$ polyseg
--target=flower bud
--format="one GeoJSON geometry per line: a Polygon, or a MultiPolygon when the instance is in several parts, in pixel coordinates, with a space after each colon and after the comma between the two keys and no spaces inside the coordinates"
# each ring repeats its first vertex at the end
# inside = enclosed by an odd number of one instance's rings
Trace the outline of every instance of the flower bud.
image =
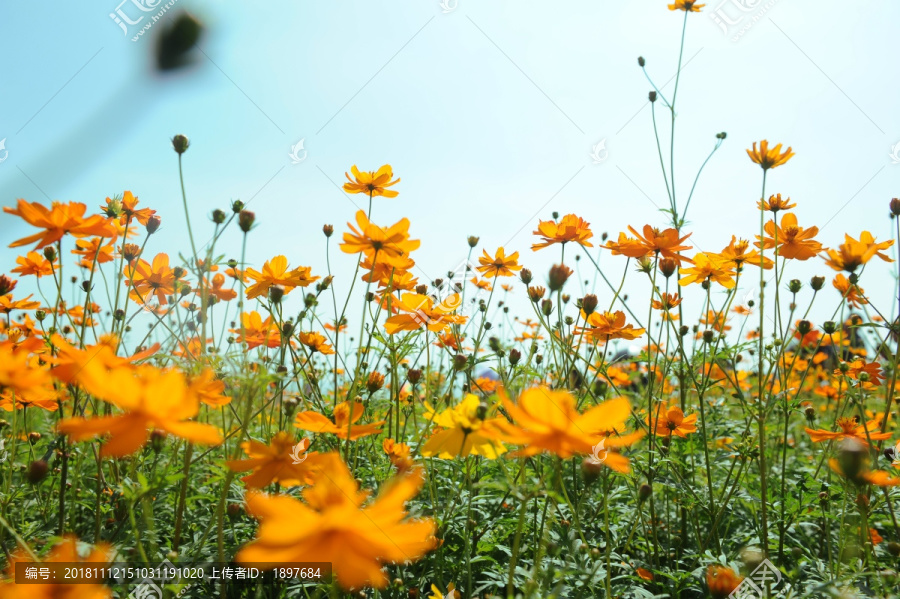
{"type": "Polygon", "coordinates": [[[655,103],[657,99],[657,92],[655,91],[650,91],[648,95],[648,98],[651,103],[655,103]]]}
{"type": "Polygon", "coordinates": [[[18,282],[17,280],[11,279],[5,275],[0,275],[0,296],[2,296],[11,293],[15,288],[18,282]]]}
{"type": "Polygon", "coordinates": [[[476,236],[468,236],[467,240],[469,247],[473,248],[476,247],[479,242],[480,238],[476,236]]]}
{"type": "Polygon", "coordinates": [[[366,389],[370,394],[374,393],[382,388],[384,384],[385,376],[376,371],[372,371],[369,376],[366,383],[366,389]]]}
{"type": "Polygon", "coordinates": [[[639,66],[643,68],[644,67],[646,63],[644,58],[641,56],[638,57],[638,62],[639,66]]]}
{"type": "Polygon", "coordinates": [[[243,202],[239,200],[235,200],[232,204],[232,210],[234,214],[239,214],[244,208],[244,204],[243,202]]]}
{"type": "Polygon", "coordinates": [[[177,154],[181,155],[186,152],[190,144],[189,139],[185,135],[179,134],[172,138],[173,147],[177,154]]]}
{"type": "Polygon", "coordinates": [[[528,268],[523,268],[520,272],[520,278],[523,283],[527,285],[532,281],[532,273],[528,268]]]}
{"type": "Polygon", "coordinates": [[[37,484],[46,478],[49,471],[49,465],[44,459],[32,461],[29,465],[26,475],[26,480],[32,484],[37,484]]]}
{"type": "Polygon", "coordinates": [[[667,278],[671,277],[677,270],[678,265],[676,261],[672,259],[668,258],[664,258],[659,261],[659,268],[661,273],[667,278]]]}
{"type": "Polygon", "coordinates": [[[583,459],[581,465],[582,473],[585,483],[589,485],[598,479],[603,467],[599,460],[595,459],[591,456],[583,459]]]}
{"type": "Polygon", "coordinates": [[[530,300],[534,303],[536,303],[542,299],[545,293],[545,288],[538,286],[533,286],[528,288],[528,295],[530,300]]]}
{"type": "Polygon", "coordinates": [[[239,228],[245,233],[249,232],[254,224],[255,220],[255,215],[252,211],[242,210],[239,214],[239,228]]]}
{"type": "Polygon", "coordinates": [[[595,311],[598,304],[598,300],[597,296],[593,294],[591,294],[584,296],[581,301],[581,308],[583,312],[587,315],[591,314],[595,311]]]}
{"type": "Polygon", "coordinates": [[[458,371],[465,369],[468,362],[468,358],[462,354],[456,354],[453,359],[453,368],[458,371]]]}
{"type": "Polygon", "coordinates": [[[325,224],[322,229],[324,234],[327,238],[331,237],[334,231],[334,229],[333,225],[329,224],[325,224]]]}
{"type": "Polygon", "coordinates": [[[158,215],[154,215],[149,218],[146,224],[146,229],[147,233],[151,235],[155,233],[159,228],[161,224],[161,219],[158,215]]]}
{"type": "Polygon", "coordinates": [[[890,209],[892,214],[896,216],[900,215],[900,199],[894,197],[890,202],[890,209]]]}
{"type": "Polygon", "coordinates": [[[866,449],[862,444],[855,440],[850,438],[846,438],[841,442],[838,454],[838,461],[841,471],[850,481],[857,482],[867,453],[866,449]]]}
{"type": "Polygon", "coordinates": [[[421,379],[422,375],[422,369],[410,369],[407,373],[407,379],[410,383],[414,385],[418,383],[421,379]]]}
{"type": "Polygon", "coordinates": [[[642,503],[651,496],[652,492],[652,487],[645,483],[640,486],[638,496],[639,503],[642,503]]]}
{"type": "Polygon", "coordinates": [[[548,285],[551,291],[558,291],[563,287],[573,272],[570,268],[563,264],[559,264],[551,267],[548,279],[548,285]]]}
{"type": "Polygon", "coordinates": [[[521,352],[516,349],[511,349],[508,354],[508,358],[511,365],[514,366],[518,364],[521,358],[521,352]]]}
{"type": "Polygon", "coordinates": [[[821,276],[813,276],[810,282],[810,285],[814,291],[818,291],[822,289],[824,285],[825,281],[825,277],[821,276]]]}
{"type": "Polygon", "coordinates": [[[792,279],[789,283],[789,288],[790,292],[795,294],[799,292],[802,288],[802,284],[800,280],[796,279],[792,279]]]}
{"type": "Polygon", "coordinates": [[[155,453],[159,453],[164,447],[167,434],[164,430],[156,429],[151,432],[150,437],[150,445],[152,449],[155,453]]]}
{"type": "Polygon", "coordinates": [[[800,320],[797,326],[797,329],[800,334],[804,336],[810,332],[812,328],[812,324],[807,320],[800,320]]]}
{"type": "Polygon", "coordinates": [[[541,301],[541,310],[543,315],[548,317],[552,314],[553,308],[553,301],[549,299],[545,299],[541,301]]]}

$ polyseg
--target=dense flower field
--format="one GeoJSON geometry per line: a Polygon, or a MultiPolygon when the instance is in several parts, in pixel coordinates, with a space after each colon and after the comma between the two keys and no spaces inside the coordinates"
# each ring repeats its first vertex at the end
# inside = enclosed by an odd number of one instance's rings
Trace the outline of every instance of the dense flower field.
{"type": "MultiPolygon", "coordinates": [[[[332,273],[329,260],[304,266],[272,246],[263,265],[245,262],[258,216],[239,202],[209,214],[210,223],[192,229],[190,217],[201,209],[184,196],[184,214],[159,214],[129,190],[98,203],[15,201],[2,210],[34,228],[34,235],[2,241],[22,251],[14,265],[0,265],[0,541],[7,562],[0,597],[432,597],[898,597],[900,449],[895,416],[900,330],[896,297],[868,297],[863,276],[896,276],[894,239],[878,240],[867,230],[825,240],[814,223],[798,221],[793,200],[778,193],[778,169],[790,169],[792,148],[762,140],[747,148],[747,168],[759,170],[759,228],[730,232],[719,253],[694,249],[686,216],[691,197],[675,193],[672,144],[654,127],[669,209],[608,238],[591,227],[593,215],[557,214],[535,223],[531,249],[485,248],[469,236],[467,262],[442,280],[418,280],[412,267],[425,230],[407,219],[384,223],[378,205],[404,196],[390,164],[369,172],[352,166],[342,189],[369,202],[350,223],[322,227],[325,256],[340,252],[358,257],[355,272],[332,273]],[[260,571],[255,581],[138,577],[105,584],[83,566],[215,563],[260,571]],[[189,247],[158,248],[153,234],[168,220],[187,220],[189,247]],[[24,576],[24,566],[71,565],[78,583],[24,576]],[[546,274],[528,270],[529,252],[556,252],[559,261],[546,274]],[[790,277],[796,261],[813,261],[828,275],[801,281],[790,277]],[[224,232],[238,229],[243,243],[241,255],[227,256],[218,244],[224,232]],[[647,287],[651,301],[641,306],[621,293],[627,278],[647,287]],[[578,292],[585,264],[608,285],[595,294],[578,292]],[[513,314],[508,294],[527,296],[531,312],[513,314]],[[832,315],[821,323],[808,320],[813,304],[832,315]],[[681,294],[688,288],[703,290],[689,307],[681,294]],[[332,576],[298,571],[328,563],[332,576]],[[333,280],[347,281],[347,297],[336,294],[333,280]]],[[[675,123],[677,82],[670,100],[654,84],[651,109],[675,123]]],[[[189,138],[179,134],[172,139],[180,178],[188,177],[189,138]]],[[[900,232],[900,199],[884,198],[884,206],[900,232]]],[[[704,5],[675,0],[686,22],[704,5]]]]}

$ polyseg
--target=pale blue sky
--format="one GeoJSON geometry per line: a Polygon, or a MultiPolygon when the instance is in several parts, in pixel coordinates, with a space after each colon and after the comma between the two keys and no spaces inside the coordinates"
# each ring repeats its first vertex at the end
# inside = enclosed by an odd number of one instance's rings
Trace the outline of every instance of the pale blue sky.
{"type": "MultiPolygon", "coordinates": [[[[0,165],[0,205],[12,205],[16,198],[78,200],[95,209],[105,197],[129,189],[162,215],[164,227],[148,252],[186,250],[175,156],[167,140],[176,133],[188,134],[193,145],[185,156],[187,188],[198,238],[206,238],[203,216],[239,197],[257,212],[259,224],[251,239],[250,257],[255,266],[278,252],[321,273],[324,269],[323,222],[343,232],[362,199],[347,197],[335,187],[352,164],[368,170],[390,162],[401,179],[398,199],[376,199],[374,221],[387,225],[406,215],[423,246],[414,256],[425,278],[437,277],[464,259],[466,235],[480,235],[484,247],[522,251],[523,262],[540,274],[559,256],[556,250],[530,251],[538,217],[575,212],[590,221],[594,232],[614,235],[628,225],[665,224],[653,205],[666,206],[646,98],[649,87],[635,61],[642,54],[658,86],[674,76],[683,13],[668,12],[665,0],[538,2],[461,0],[446,14],[437,0],[349,1],[300,0],[245,3],[181,0],[175,5],[199,16],[208,27],[195,68],[165,80],[149,74],[153,28],[135,43],[109,17],[117,0],[81,3],[1,1],[0,36],[7,50],[0,97],[0,133],[10,154],[0,165]],[[590,148],[604,138],[609,155],[600,165],[591,162],[590,148]],[[294,166],[287,153],[303,137],[308,157],[294,166]]],[[[793,146],[798,156],[771,174],[768,190],[792,196],[801,225],[819,225],[825,246],[869,228],[879,239],[891,237],[886,204],[898,191],[899,166],[888,155],[900,138],[895,34],[900,4],[886,1],[742,0],[756,8],[744,13],[730,0],[689,16],[678,105],[677,192],[683,203],[696,170],[723,129],[729,136],[700,181],[688,215],[695,245],[718,252],[734,233],[750,238],[758,228],[759,168],[749,162],[743,149],[761,137],[793,146]],[[724,35],[710,17],[717,8],[734,21],[743,13],[747,24],[766,5],[771,6],[737,42],[724,35]]],[[[878,263],[861,283],[885,307],[894,291],[890,270],[878,263]]],[[[346,289],[354,258],[332,254],[339,292],[346,289]]],[[[30,231],[18,220],[0,213],[4,244],[30,231]]],[[[793,266],[787,277],[832,274],[819,262],[793,266]]],[[[15,251],[1,249],[0,272],[13,268],[15,251]]],[[[234,233],[225,252],[237,257],[239,237],[234,233]]],[[[609,276],[617,279],[625,262],[617,258],[609,276]]],[[[130,2],[121,9],[130,16],[140,14],[130,2]]],[[[639,298],[645,282],[628,290],[639,298]]],[[[664,107],[657,114],[667,132],[664,107]]],[[[828,305],[838,299],[829,286],[828,305]]]]}

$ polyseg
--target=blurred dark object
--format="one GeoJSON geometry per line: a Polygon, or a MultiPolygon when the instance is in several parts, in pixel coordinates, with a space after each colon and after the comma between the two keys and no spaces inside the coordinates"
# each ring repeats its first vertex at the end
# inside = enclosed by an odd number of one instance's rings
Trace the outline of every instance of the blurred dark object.
{"type": "Polygon", "coordinates": [[[185,12],[179,12],[172,20],[165,23],[162,31],[156,41],[156,63],[157,69],[163,72],[175,70],[191,64],[196,59],[192,50],[200,38],[203,32],[203,25],[193,16],[185,12]]]}

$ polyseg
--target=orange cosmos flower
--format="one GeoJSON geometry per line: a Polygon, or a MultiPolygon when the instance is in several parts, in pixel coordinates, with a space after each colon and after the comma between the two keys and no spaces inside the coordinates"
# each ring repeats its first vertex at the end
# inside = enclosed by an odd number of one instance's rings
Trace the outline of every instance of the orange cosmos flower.
{"type": "Polygon", "coordinates": [[[280,347],[281,343],[281,332],[277,324],[273,320],[270,314],[264,321],[258,312],[253,311],[248,313],[242,313],[241,320],[243,332],[240,328],[234,329],[230,329],[230,332],[239,334],[238,342],[246,342],[249,350],[261,346],[272,348],[280,347]]]}
{"type": "Polygon", "coordinates": [[[476,276],[469,280],[473,284],[478,288],[487,291],[491,291],[493,288],[491,284],[485,279],[479,280],[476,276]]]}
{"type": "Polygon", "coordinates": [[[233,289],[223,288],[226,281],[224,274],[218,273],[214,275],[211,285],[208,281],[206,287],[209,295],[221,301],[229,301],[233,299],[237,296],[237,292],[233,289]]]}
{"type": "Polygon", "coordinates": [[[859,308],[864,304],[869,304],[864,295],[865,291],[857,285],[852,285],[847,277],[842,274],[837,274],[833,280],[833,287],[839,291],[844,299],[853,307],[859,308]]]}
{"type": "MultiPolygon", "coordinates": [[[[731,243],[717,255],[725,261],[730,263],[737,269],[741,269],[745,263],[760,267],[760,253],[755,250],[749,250],[749,241],[742,239],[738,240],[734,235],[732,237],[731,243]]],[[[769,269],[773,268],[774,264],[769,258],[763,257],[763,269],[769,269]]]]}
{"type": "Polygon", "coordinates": [[[668,312],[681,304],[682,298],[677,294],[673,294],[663,293],[658,301],[657,299],[652,300],[651,304],[654,309],[668,312]]]}
{"type": "Polygon", "coordinates": [[[413,293],[404,293],[393,305],[395,309],[405,313],[392,316],[386,320],[384,326],[387,333],[392,335],[399,331],[413,331],[424,327],[433,332],[440,332],[453,324],[463,324],[468,320],[466,316],[452,314],[460,305],[460,299],[459,294],[454,294],[446,298],[438,304],[434,304],[434,297],[413,293]]]}
{"type": "Polygon", "coordinates": [[[621,254],[633,258],[640,258],[654,254],[659,257],[673,260],[679,264],[684,261],[691,262],[691,260],[677,253],[691,248],[691,246],[681,245],[691,234],[679,238],[677,229],[671,228],[663,230],[646,225],[642,229],[643,235],[639,234],[632,226],[627,227],[636,238],[629,238],[624,233],[620,233],[618,243],[608,242],[606,246],[615,255],[621,254]]]}
{"type": "Polygon", "coordinates": [[[656,421],[652,423],[649,417],[645,420],[651,427],[651,432],[656,435],[662,437],[670,437],[674,435],[684,438],[689,434],[697,431],[696,425],[697,415],[695,414],[685,417],[683,411],[677,406],[666,407],[666,404],[660,404],[657,410],[656,421]]]}
{"type": "Polygon", "coordinates": [[[414,463],[410,457],[411,449],[406,443],[399,443],[390,438],[385,438],[382,444],[382,448],[388,456],[393,466],[401,473],[409,471],[413,466],[414,463]]]}
{"type": "Polygon", "coordinates": [[[757,142],[753,142],[752,149],[746,150],[752,161],[758,164],[765,170],[783,165],[791,159],[794,155],[790,146],[786,151],[781,152],[782,144],[780,143],[770,149],[767,140],[763,140],[759,142],[759,149],[757,149],[757,142]]]}
{"type": "Polygon", "coordinates": [[[483,257],[479,257],[480,266],[476,267],[477,271],[482,273],[484,278],[505,277],[510,277],[514,276],[514,271],[518,271],[523,268],[517,262],[520,253],[515,252],[506,257],[504,248],[500,247],[497,250],[493,258],[483,249],[483,257]]]}
{"type": "Polygon", "coordinates": [[[379,434],[385,421],[383,420],[369,424],[361,425],[354,424],[363,417],[365,409],[361,401],[354,401],[351,410],[349,402],[345,401],[340,403],[335,407],[332,420],[322,414],[312,411],[305,411],[297,414],[294,424],[296,428],[316,433],[327,433],[334,434],[342,439],[346,439],[355,440],[368,435],[379,434]]]}
{"type": "Polygon", "coordinates": [[[356,215],[356,220],[359,230],[348,222],[351,232],[343,233],[343,241],[340,245],[342,252],[350,254],[356,253],[377,254],[379,260],[402,267],[411,252],[419,247],[421,241],[409,239],[409,220],[404,218],[389,227],[381,227],[372,223],[367,217],[364,211],[360,210],[356,215]]]}
{"type": "Polygon", "coordinates": [[[348,329],[346,323],[342,323],[338,326],[332,322],[328,322],[324,324],[324,329],[335,332],[342,332],[348,329]]]}
{"type": "Polygon", "coordinates": [[[251,299],[266,295],[270,287],[274,285],[282,285],[285,295],[296,287],[305,287],[322,277],[316,276],[311,276],[311,267],[298,267],[288,272],[288,262],[286,256],[280,255],[265,262],[261,272],[248,267],[245,272],[247,276],[256,282],[246,290],[246,298],[251,299]]]}
{"type": "Polygon", "coordinates": [[[42,390],[52,387],[52,381],[46,369],[35,366],[27,351],[18,351],[8,342],[0,343],[0,389],[11,390],[17,394],[25,394],[42,390]]]}
{"type": "Polygon", "coordinates": [[[845,418],[838,418],[836,424],[840,430],[834,432],[823,430],[816,430],[809,428],[804,429],[809,435],[812,442],[816,443],[828,440],[833,440],[840,441],[849,438],[854,439],[868,448],[868,442],[867,437],[873,440],[882,440],[890,438],[893,435],[889,432],[881,433],[876,431],[881,428],[882,419],[878,418],[870,421],[865,425],[861,425],[853,418],[845,418]]]}
{"type": "Polygon", "coordinates": [[[630,340],[638,338],[646,332],[644,328],[637,329],[631,324],[625,324],[625,314],[621,311],[613,312],[594,312],[589,315],[582,313],[582,317],[588,326],[578,328],[576,332],[583,334],[593,343],[606,342],[612,339],[625,339],[630,340]]]}
{"type": "Polygon", "coordinates": [[[326,338],[321,334],[317,332],[299,332],[298,337],[299,341],[313,352],[318,352],[324,355],[330,355],[335,353],[335,350],[327,342],[326,338]]]}
{"type": "Polygon", "coordinates": [[[588,240],[593,237],[589,223],[574,214],[567,214],[558,222],[552,220],[546,221],[539,221],[538,228],[532,234],[543,238],[542,242],[532,245],[534,251],[544,248],[556,243],[565,243],[573,241],[585,247],[594,247],[588,240]]]}
{"type": "Polygon", "coordinates": [[[18,283],[18,280],[12,279],[5,275],[0,275],[0,296],[10,294],[14,290],[18,283]]]}
{"type": "Polygon", "coordinates": [[[49,582],[42,585],[29,580],[29,584],[16,585],[15,580],[16,563],[33,563],[37,565],[54,562],[74,566],[89,566],[93,569],[103,567],[111,562],[113,554],[109,545],[102,543],[96,544],[85,557],[80,551],[78,538],[67,534],[62,540],[55,544],[47,556],[40,562],[35,563],[25,552],[16,552],[9,556],[8,571],[8,579],[0,584],[0,598],[9,599],[112,599],[113,595],[109,587],[96,580],[77,575],[78,567],[72,569],[76,574],[76,578],[62,582],[49,582]]]}
{"type": "MultiPolygon", "coordinates": [[[[768,249],[775,247],[777,240],[778,255],[788,259],[807,260],[822,251],[822,244],[812,238],[818,233],[818,228],[814,226],[807,229],[802,228],[798,225],[796,216],[792,213],[786,213],[782,218],[780,225],[776,225],[773,220],[768,221],[765,226],[766,236],[763,240],[763,248],[768,249]]],[[[759,240],[755,246],[760,247],[759,240]]]]}
{"type": "Polygon", "coordinates": [[[16,262],[19,266],[13,268],[10,272],[19,274],[23,276],[30,275],[34,275],[39,278],[48,275],[52,275],[58,267],[55,263],[52,263],[41,254],[35,251],[31,251],[25,256],[20,256],[16,258],[16,262]]]}
{"type": "Polygon", "coordinates": [[[877,545],[883,542],[883,537],[879,534],[877,530],[873,528],[869,528],[869,537],[873,545],[877,545]]]}
{"type": "Polygon", "coordinates": [[[723,599],[728,596],[739,586],[743,579],[730,568],[718,565],[712,565],[707,568],[706,579],[708,588],[711,595],[714,599],[723,599]]]}
{"type": "Polygon", "coordinates": [[[18,247],[37,242],[35,250],[39,250],[60,240],[67,233],[77,237],[95,236],[111,238],[116,236],[114,228],[101,215],[93,215],[84,219],[84,214],[87,208],[85,204],[73,202],[66,204],[54,202],[49,210],[44,206],[35,202],[31,203],[19,198],[16,208],[4,207],[4,212],[18,216],[31,225],[45,230],[13,242],[8,247],[18,247]]]}
{"type": "Polygon", "coordinates": [[[230,403],[232,398],[224,394],[225,388],[225,382],[217,378],[215,372],[210,369],[205,369],[200,374],[190,378],[189,383],[191,392],[195,393],[201,402],[206,405],[212,407],[221,407],[230,403]]]}
{"type": "Polygon", "coordinates": [[[720,333],[731,330],[731,326],[727,325],[727,315],[724,311],[720,312],[713,310],[708,310],[706,316],[700,319],[700,323],[705,325],[720,333]]]}
{"type": "Polygon", "coordinates": [[[118,338],[113,335],[102,336],[99,343],[87,346],[83,349],[79,349],[69,344],[62,336],[56,334],[51,337],[51,344],[56,350],[56,355],[46,357],[47,361],[53,366],[51,373],[58,380],[66,384],[82,383],[82,376],[99,376],[96,371],[87,369],[88,365],[94,368],[101,368],[105,371],[127,368],[149,357],[158,351],[160,347],[158,343],[129,357],[121,357],[116,355],[115,351],[118,345],[118,338]]]}
{"type": "Polygon", "coordinates": [[[708,280],[718,283],[727,289],[731,289],[735,287],[734,273],[730,262],[725,260],[717,254],[709,253],[699,253],[694,256],[694,266],[682,269],[680,274],[685,275],[679,281],[679,285],[684,286],[694,283],[702,283],[708,280]]]}
{"type": "Polygon", "coordinates": [[[363,193],[373,196],[382,196],[388,198],[393,198],[399,195],[397,191],[386,189],[401,181],[399,178],[391,182],[393,176],[392,167],[387,164],[381,167],[375,172],[359,171],[355,164],[351,169],[353,179],[347,172],[345,175],[349,181],[343,185],[343,190],[348,193],[355,194],[363,193]]]}
{"type": "Polygon", "coordinates": [[[883,487],[890,487],[900,485],[900,478],[894,478],[888,472],[880,470],[870,470],[866,464],[852,477],[849,473],[845,474],[841,468],[840,463],[837,459],[833,458],[829,460],[829,465],[833,471],[859,485],[871,484],[883,487]]]}
{"type": "Polygon", "coordinates": [[[339,585],[346,590],[371,586],[382,588],[389,584],[383,563],[407,563],[420,558],[437,544],[435,523],[431,519],[409,520],[403,505],[417,494],[424,481],[422,470],[418,468],[405,475],[399,475],[383,485],[380,493],[372,502],[364,506],[370,493],[359,491],[357,481],[337,453],[322,455],[322,466],[313,485],[302,491],[303,502],[287,495],[271,496],[256,492],[247,493],[247,511],[261,522],[255,539],[243,547],[236,556],[237,562],[271,569],[286,563],[309,562],[331,562],[339,585]]]}
{"type": "Polygon", "coordinates": [[[681,10],[685,12],[700,12],[700,8],[704,8],[705,4],[697,4],[695,0],[675,0],[675,4],[669,4],[668,7],[669,11],[681,10]]]}
{"type": "MultiPolygon", "coordinates": [[[[861,373],[866,373],[868,377],[868,383],[878,386],[884,379],[880,365],[876,362],[867,363],[862,360],[854,360],[848,364],[849,368],[845,375],[853,379],[858,380],[861,373]]],[[[838,375],[842,374],[841,369],[837,368],[833,373],[838,375]]]]}
{"type": "Polygon", "coordinates": [[[301,439],[298,443],[288,432],[280,431],[272,439],[269,446],[257,441],[251,440],[242,443],[241,447],[248,459],[225,461],[227,467],[236,473],[252,469],[252,473],[241,479],[249,489],[261,489],[270,484],[277,483],[282,487],[290,487],[312,483],[312,471],[317,462],[318,452],[307,453],[310,444],[309,439],[301,439]]]}
{"type": "Polygon", "coordinates": [[[33,294],[19,300],[14,300],[11,294],[8,293],[4,295],[0,295],[0,313],[9,314],[14,310],[34,310],[40,308],[40,302],[36,301],[29,301],[33,294]]]}
{"type": "Polygon", "coordinates": [[[380,253],[376,256],[375,254],[365,254],[363,259],[360,263],[360,267],[369,271],[360,278],[367,282],[376,282],[382,287],[386,287],[395,278],[402,276],[415,265],[415,261],[408,257],[400,257],[390,258],[380,253]],[[373,262],[374,257],[378,260],[373,262]]]}
{"type": "Polygon", "coordinates": [[[103,246],[103,238],[98,237],[94,237],[88,240],[84,239],[77,239],[75,243],[77,247],[70,252],[83,257],[78,264],[82,267],[88,269],[93,268],[94,264],[101,264],[111,262],[115,259],[114,254],[114,246],[113,241],[103,246]]]}
{"type": "Polygon", "coordinates": [[[154,295],[161,306],[168,305],[167,296],[174,295],[177,278],[174,269],[169,266],[169,258],[167,254],[161,253],[154,257],[152,265],[144,260],[140,259],[132,266],[125,266],[126,284],[130,286],[129,296],[137,303],[146,304],[154,295]]]}
{"type": "Polygon", "coordinates": [[[59,403],[65,399],[65,392],[58,392],[51,386],[47,387],[36,387],[23,392],[23,391],[16,392],[9,388],[0,392],[0,408],[6,411],[10,412],[14,409],[23,409],[27,407],[37,407],[52,412],[59,410],[59,403]]]}
{"type": "Polygon", "coordinates": [[[894,261],[880,251],[893,246],[893,240],[877,243],[869,231],[862,231],[859,242],[845,233],[845,242],[835,249],[825,249],[826,264],[837,271],[855,272],[857,268],[865,264],[874,256],[878,256],[883,260],[889,262],[894,261]]]}
{"type": "Polygon", "coordinates": [[[506,422],[505,418],[485,419],[487,414],[479,415],[480,398],[473,394],[469,394],[456,406],[450,407],[437,414],[431,406],[426,403],[425,419],[440,427],[428,440],[422,448],[421,455],[426,456],[436,456],[442,459],[479,455],[489,459],[494,459],[506,452],[506,448],[498,441],[491,436],[491,425],[502,420],[506,422]]]}
{"type": "Polygon", "coordinates": [[[192,391],[183,373],[176,370],[163,370],[147,365],[130,368],[119,368],[108,371],[99,363],[87,362],[78,377],[84,389],[93,395],[122,409],[124,414],[87,419],[78,417],[65,419],[58,424],[58,430],[77,442],[108,434],[110,438],[101,447],[100,455],[121,457],[133,453],[146,443],[150,430],[160,429],[170,434],[199,444],[216,445],[222,442],[222,436],[214,426],[188,420],[198,414],[200,403],[197,394],[192,391]]]}
{"type": "Polygon", "coordinates": [[[757,203],[759,210],[770,211],[775,213],[793,208],[797,205],[790,202],[790,198],[782,199],[781,193],[777,194],[771,195],[768,201],[760,200],[757,203]]]}
{"type": "Polygon", "coordinates": [[[122,199],[106,197],[106,204],[99,207],[104,211],[108,217],[113,217],[120,216],[120,222],[126,224],[135,219],[142,225],[146,225],[149,219],[156,214],[156,211],[148,208],[137,209],[137,205],[140,200],[130,191],[125,190],[122,199]]]}
{"type": "MultiPolygon", "coordinates": [[[[577,412],[575,399],[568,391],[551,389],[547,387],[534,387],[523,392],[517,403],[513,403],[501,387],[499,394],[503,405],[514,424],[503,418],[493,419],[490,424],[491,434],[499,440],[525,447],[511,455],[532,456],[546,451],[567,459],[573,455],[589,453],[603,441],[602,448],[614,450],[634,443],[644,435],[640,431],[628,434],[619,434],[631,413],[630,401],[623,397],[605,401],[581,414],[577,412]]],[[[629,472],[628,459],[615,451],[607,451],[602,464],[620,472],[629,472]]]]}

